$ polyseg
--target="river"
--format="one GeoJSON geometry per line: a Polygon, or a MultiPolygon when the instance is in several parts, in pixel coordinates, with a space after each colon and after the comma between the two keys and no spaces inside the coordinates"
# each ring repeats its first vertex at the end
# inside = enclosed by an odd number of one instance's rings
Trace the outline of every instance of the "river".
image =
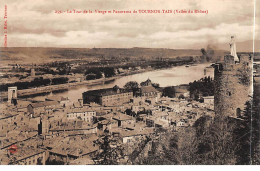
{"type": "MultiPolygon", "coordinates": [[[[135,81],[139,83],[145,81],[149,78],[152,82],[157,83],[159,83],[161,87],[172,86],[174,86],[182,84],[187,84],[194,81],[194,80],[198,80],[203,77],[205,77],[204,72],[205,67],[207,67],[211,65],[208,63],[206,64],[199,64],[195,66],[185,67],[187,66],[179,66],[160,70],[156,70],[137,74],[133,75],[125,76],[109,82],[103,84],[88,86],[81,85],[81,86],[74,87],[70,89],[67,91],[52,93],[54,95],[62,96],[67,97],[72,101],[76,101],[81,98],[82,98],[82,93],[89,90],[101,89],[106,88],[110,88],[114,86],[115,85],[119,85],[117,86],[122,87],[129,81],[135,81]]],[[[207,75],[213,77],[214,75],[213,69],[209,69],[208,71],[207,69],[207,75]]],[[[43,100],[46,96],[47,95],[43,96],[37,96],[36,98],[40,100],[43,100]]]]}

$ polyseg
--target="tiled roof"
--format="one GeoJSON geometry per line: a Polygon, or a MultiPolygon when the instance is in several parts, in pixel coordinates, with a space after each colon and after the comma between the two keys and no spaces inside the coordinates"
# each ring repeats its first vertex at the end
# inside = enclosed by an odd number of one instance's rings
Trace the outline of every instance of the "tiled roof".
{"type": "Polygon", "coordinates": [[[67,113],[79,113],[90,112],[94,112],[94,110],[90,108],[72,108],[74,109],[69,109],[67,113]]]}
{"type": "Polygon", "coordinates": [[[157,92],[159,91],[157,90],[152,86],[144,86],[142,87],[141,88],[141,92],[144,93],[157,92]]]}
{"type": "Polygon", "coordinates": [[[125,120],[132,120],[132,117],[125,114],[117,113],[117,114],[113,116],[113,119],[122,121],[125,120]]]}
{"type": "Polygon", "coordinates": [[[17,152],[13,153],[12,156],[16,158],[16,161],[22,160],[24,159],[40,153],[43,153],[44,151],[43,149],[37,148],[38,141],[36,140],[38,139],[31,139],[31,140],[24,142],[23,142],[16,144],[18,148],[17,152]]]}
{"type": "Polygon", "coordinates": [[[119,132],[119,134],[123,137],[128,137],[142,135],[148,135],[154,133],[154,129],[152,128],[144,128],[146,129],[137,130],[127,131],[123,129],[115,129],[115,132],[119,132]]]}
{"type": "Polygon", "coordinates": [[[62,96],[50,96],[52,97],[47,97],[46,100],[51,101],[65,101],[69,99],[62,96]]]}
{"type": "Polygon", "coordinates": [[[50,144],[46,146],[52,147],[53,148],[49,151],[51,152],[63,155],[70,155],[78,157],[81,156],[85,155],[98,150],[99,149],[98,146],[93,146],[93,141],[94,141],[98,138],[94,137],[91,137],[69,137],[59,138],[57,139],[55,144],[51,142],[49,142],[50,144]]]}
{"type": "Polygon", "coordinates": [[[119,89],[112,88],[108,88],[106,89],[93,90],[82,93],[88,95],[104,96],[119,94],[123,93],[132,92],[129,90],[118,88],[119,89]]]}
{"type": "Polygon", "coordinates": [[[29,104],[34,108],[44,107],[56,105],[58,105],[60,104],[56,101],[43,101],[45,102],[33,103],[29,104]]]}

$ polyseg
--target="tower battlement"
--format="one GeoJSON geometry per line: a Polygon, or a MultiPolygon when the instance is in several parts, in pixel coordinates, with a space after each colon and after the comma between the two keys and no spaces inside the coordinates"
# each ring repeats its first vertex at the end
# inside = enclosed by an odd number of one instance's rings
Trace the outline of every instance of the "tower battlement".
{"type": "Polygon", "coordinates": [[[215,69],[216,73],[219,73],[223,71],[234,71],[240,68],[243,68],[245,66],[252,66],[252,62],[251,57],[249,54],[241,54],[239,57],[239,62],[236,62],[235,64],[234,57],[230,55],[228,55],[224,56],[224,62],[220,63],[218,63],[215,65],[215,69]]]}

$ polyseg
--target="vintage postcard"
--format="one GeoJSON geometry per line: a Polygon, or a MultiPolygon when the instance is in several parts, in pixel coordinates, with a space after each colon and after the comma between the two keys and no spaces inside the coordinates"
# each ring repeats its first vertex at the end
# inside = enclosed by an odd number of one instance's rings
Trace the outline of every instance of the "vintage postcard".
{"type": "Polygon", "coordinates": [[[0,6],[0,165],[260,165],[260,119],[259,115],[260,69],[260,0],[79,0],[1,0],[0,6]]]}

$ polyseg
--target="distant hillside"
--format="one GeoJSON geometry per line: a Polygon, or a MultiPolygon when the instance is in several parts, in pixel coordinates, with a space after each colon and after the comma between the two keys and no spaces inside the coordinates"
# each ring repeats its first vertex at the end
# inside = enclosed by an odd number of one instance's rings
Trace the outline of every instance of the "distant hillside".
{"type": "Polygon", "coordinates": [[[126,49],[122,48],[95,48],[91,49],[79,48],[53,48],[19,47],[11,47],[9,48],[0,48],[1,58],[1,62],[5,61],[9,63],[11,62],[20,63],[38,63],[54,61],[65,60],[78,59],[101,58],[114,58],[118,59],[123,58],[141,58],[145,59],[160,58],[172,58],[184,56],[200,56],[201,54],[200,50],[186,49],[179,49],[177,50],[173,49],[139,48],[132,48],[126,49]]]}

